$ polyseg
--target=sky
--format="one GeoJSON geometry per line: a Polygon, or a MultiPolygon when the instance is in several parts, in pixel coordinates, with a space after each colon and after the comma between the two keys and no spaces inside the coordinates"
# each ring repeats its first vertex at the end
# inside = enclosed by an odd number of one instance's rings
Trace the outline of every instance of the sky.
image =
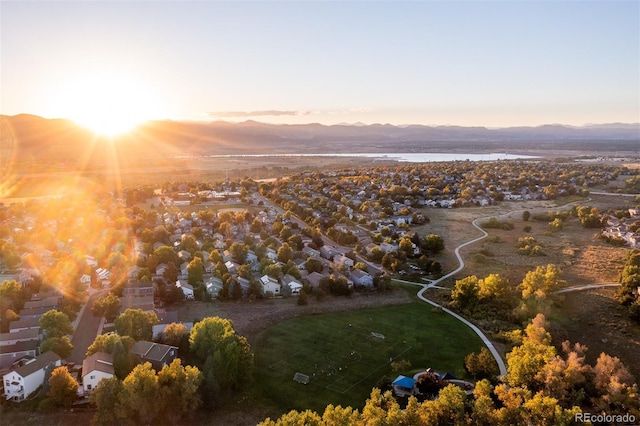
{"type": "Polygon", "coordinates": [[[379,123],[502,127],[556,123],[572,125],[620,122],[640,122],[640,1],[619,1],[343,1],[115,1],[109,2],[7,1],[0,1],[0,114],[30,113],[50,118],[107,117],[112,114],[143,119],[258,121],[272,123],[379,123]]]}

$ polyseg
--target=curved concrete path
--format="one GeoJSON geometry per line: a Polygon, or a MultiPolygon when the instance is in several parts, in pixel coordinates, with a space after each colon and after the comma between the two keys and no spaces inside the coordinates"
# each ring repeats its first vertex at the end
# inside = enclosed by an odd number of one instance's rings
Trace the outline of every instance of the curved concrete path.
{"type": "Polygon", "coordinates": [[[456,247],[454,252],[460,265],[454,270],[427,284],[416,283],[407,281],[401,281],[406,283],[423,287],[418,291],[417,295],[421,300],[437,308],[459,320],[470,328],[478,335],[494,357],[498,365],[501,376],[507,375],[507,370],[504,361],[493,344],[481,330],[472,323],[461,316],[445,307],[434,302],[424,296],[425,291],[434,287],[438,288],[437,284],[463,270],[465,266],[464,260],[460,254],[460,249],[488,237],[488,233],[481,228],[476,222],[481,219],[472,220],[472,225],[480,231],[483,235],[466,242],[456,247]]]}
{"type": "Polygon", "coordinates": [[[621,285],[620,283],[602,283],[598,284],[594,284],[574,287],[565,288],[554,292],[555,294],[559,294],[571,292],[580,291],[597,288],[612,287],[617,287],[621,285]]]}

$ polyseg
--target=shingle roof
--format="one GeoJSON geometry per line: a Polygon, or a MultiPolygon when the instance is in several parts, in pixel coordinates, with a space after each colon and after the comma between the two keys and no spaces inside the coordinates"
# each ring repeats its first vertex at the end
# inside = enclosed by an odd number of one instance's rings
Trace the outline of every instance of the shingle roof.
{"type": "Polygon", "coordinates": [[[56,362],[61,361],[61,357],[52,351],[48,351],[35,358],[34,362],[21,366],[14,371],[21,376],[26,377],[39,370],[47,366],[56,362]]]}
{"type": "Polygon", "coordinates": [[[132,348],[132,352],[142,357],[142,358],[154,361],[162,361],[166,355],[172,348],[177,350],[177,347],[145,341],[137,341],[132,348]]]}
{"type": "Polygon", "coordinates": [[[114,374],[113,360],[113,356],[108,353],[99,351],[88,357],[83,360],[82,369],[82,377],[83,377],[92,371],[99,371],[110,374],[114,374]]]}

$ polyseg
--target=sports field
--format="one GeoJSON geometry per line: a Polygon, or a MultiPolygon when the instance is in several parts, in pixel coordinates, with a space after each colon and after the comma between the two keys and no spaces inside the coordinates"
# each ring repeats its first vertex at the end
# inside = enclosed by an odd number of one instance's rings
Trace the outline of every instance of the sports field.
{"type": "Polygon", "coordinates": [[[391,361],[409,360],[413,371],[430,367],[438,371],[449,371],[460,377],[464,376],[464,358],[469,352],[479,351],[482,344],[480,340],[470,329],[446,314],[432,311],[430,306],[420,302],[407,305],[308,316],[287,320],[272,327],[260,334],[254,346],[256,357],[256,374],[255,391],[282,410],[309,408],[322,411],[327,404],[348,405],[360,409],[373,388],[385,376],[392,380],[395,376],[391,369],[391,361]]]}

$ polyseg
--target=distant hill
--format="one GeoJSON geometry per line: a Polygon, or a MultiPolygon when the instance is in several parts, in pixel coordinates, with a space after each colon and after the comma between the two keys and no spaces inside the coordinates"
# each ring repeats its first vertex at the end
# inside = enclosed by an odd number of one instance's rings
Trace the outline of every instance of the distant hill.
{"type": "Polygon", "coordinates": [[[186,156],[240,154],[402,152],[431,152],[461,150],[473,152],[528,150],[532,149],[575,150],[589,152],[637,151],[640,143],[640,124],[611,123],[577,127],[555,124],[536,127],[517,127],[494,129],[479,127],[410,125],[396,126],[387,124],[355,125],[342,124],[329,126],[318,124],[292,125],[275,125],[249,121],[233,123],[221,121],[205,122],[153,121],[145,124],[130,134],[118,138],[113,145],[103,138],[96,139],[92,133],[65,119],[46,119],[38,116],[22,114],[15,116],[0,116],[0,163],[10,158],[17,163],[62,164],[82,164],[85,168],[116,155],[121,161],[139,161],[144,158],[186,156]]]}

